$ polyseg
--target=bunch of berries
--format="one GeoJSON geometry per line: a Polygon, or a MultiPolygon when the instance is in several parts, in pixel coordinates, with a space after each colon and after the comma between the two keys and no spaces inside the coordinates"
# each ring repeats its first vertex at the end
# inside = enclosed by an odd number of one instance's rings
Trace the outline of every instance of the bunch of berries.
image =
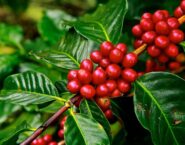
{"type": "Polygon", "coordinates": [[[68,78],[68,82],[67,86],[68,90],[72,93],[77,94],[88,99],[94,99],[98,102],[105,102],[103,103],[98,103],[104,112],[106,117],[111,119],[112,113],[110,109],[110,102],[109,98],[112,98],[121,96],[124,94],[129,92],[131,88],[131,83],[137,79],[137,73],[132,67],[136,64],[138,60],[138,55],[132,52],[127,54],[127,48],[124,43],[120,43],[115,46],[109,41],[104,41],[100,46],[100,50],[93,51],[90,55],[90,59],[86,59],[81,62],[79,70],[73,70],[69,71],[67,78],[68,78]],[[104,98],[106,99],[99,99],[104,98]]]}
{"type": "MultiPolygon", "coordinates": [[[[55,141],[53,139],[52,135],[48,134],[47,134],[42,137],[36,139],[32,141],[31,145],[57,145],[59,144],[55,141]]],[[[64,116],[61,120],[59,124],[60,129],[59,129],[57,133],[59,140],[63,140],[64,138],[64,125],[67,118],[67,116],[64,116]]]]}
{"type": "Polygon", "coordinates": [[[183,16],[184,14],[185,16],[185,0],[182,0],[180,4],[181,5],[177,7],[174,11],[174,16],[177,18],[179,18],[183,16]]]}
{"type": "MultiPolygon", "coordinates": [[[[144,44],[147,44],[147,51],[149,55],[153,58],[154,58],[160,63],[164,64],[168,63],[179,55],[179,50],[177,44],[178,44],[184,40],[184,32],[179,29],[180,25],[179,21],[178,19],[174,17],[170,17],[169,12],[165,10],[157,10],[154,14],[148,13],[144,13],[140,22],[140,24],[135,25],[132,29],[132,31],[133,35],[137,38],[134,43],[134,47],[137,49],[138,48],[144,44]]],[[[168,65],[173,66],[174,63],[168,65]]],[[[169,67],[172,68],[174,67],[169,67]]]]}
{"type": "Polygon", "coordinates": [[[51,140],[53,140],[51,135],[49,134],[44,135],[43,137],[36,139],[32,141],[31,145],[57,145],[57,142],[53,141],[51,140]]]}

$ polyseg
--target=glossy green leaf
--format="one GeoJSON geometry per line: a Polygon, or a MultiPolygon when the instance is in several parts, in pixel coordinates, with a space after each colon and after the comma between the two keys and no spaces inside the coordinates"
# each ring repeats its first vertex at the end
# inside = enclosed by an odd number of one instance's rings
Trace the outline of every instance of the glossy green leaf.
{"type": "Polygon", "coordinates": [[[104,145],[110,145],[109,139],[105,131],[101,125],[95,120],[85,115],[81,114],[75,114],[71,113],[70,117],[69,115],[65,124],[64,132],[64,136],[66,145],[104,145]]]}
{"type": "Polygon", "coordinates": [[[39,65],[38,65],[34,63],[21,63],[19,66],[19,70],[20,72],[31,71],[36,71],[42,73],[48,77],[53,83],[59,80],[61,80],[61,72],[58,71],[47,67],[45,66],[46,67],[39,65]]]}
{"type": "Polygon", "coordinates": [[[119,41],[122,31],[123,23],[125,15],[126,14],[128,5],[127,4],[127,0],[120,0],[114,1],[116,0],[110,0],[107,4],[103,5],[99,5],[99,6],[95,12],[91,14],[88,14],[80,18],[79,20],[74,23],[73,24],[75,29],[81,34],[85,37],[93,40],[96,42],[100,43],[106,40],[113,41],[111,42],[116,43],[119,41]]]}
{"type": "Polygon", "coordinates": [[[10,133],[9,131],[9,135],[8,133],[5,139],[4,137],[1,141],[0,139],[0,145],[11,145],[9,144],[13,145],[17,145],[16,141],[17,141],[20,134],[21,133],[27,131],[31,130],[30,129],[30,126],[25,122],[23,122],[17,126],[13,131],[12,129],[10,133]]]}
{"type": "Polygon", "coordinates": [[[0,80],[4,79],[4,77],[11,73],[16,65],[18,64],[19,60],[19,58],[15,55],[0,55],[0,80]]]}
{"type": "Polygon", "coordinates": [[[20,26],[10,25],[2,23],[0,23],[0,44],[10,45],[14,46],[19,47],[20,43],[23,38],[23,31],[21,27],[20,26]]]}
{"type": "Polygon", "coordinates": [[[67,28],[63,26],[62,25],[62,20],[73,20],[74,18],[68,14],[62,11],[58,10],[46,10],[43,17],[38,24],[38,29],[42,37],[45,41],[47,41],[52,44],[56,44],[65,33],[67,28]]]}
{"type": "Polygon", "coordinates": [[[106,132],[109,137],[110,141],[112,140],[111,134],[111,130],[110,125],[108,121],[104,115],[104,114],[95,102],[96,101],[86,100],[87,99],[83,100],[80,104],[80,112],[92,118],[93,118],[103,126],[106,132]]]}
{"type": "Polygon", "coordinates": [[[5,79],[3,90],[1,91],[1,95],[0,100],[8,101],[8,102],[12,103],[27,106],[25,105],[38,104],[36,105],[56,100],[63,103],[64,99],[60,98],[58,93],[57,90],[51,81],[44,75],[40,73],[28,71],[23,73],[12,75],[10,76],[5,79]]]}
{"type": "Polygon", "coordinates": [[[185,80],[173,74],[161,72],[155,73],[150,73],[143,76],[138,79],[135,83],[134,100],[135,112],[139,120],[143,127],[147,129],[151,132],[153,143],[156,145],[184,145],[185,143],[185,86],[185,80]]]}
{"type": "Polygon", "coordinates": [[[75,32],[73,31],[69,31],[62,39],[60,44],[58,48],[54,49],[49,50],[51,51],[32,52],[31,53],[35,58],[51,64],[60,68],[65,69],[70,69],[68,70],[74,69],[78,69],[79,67],[79,62],[85,58],[87,58],[89,53],[90,53],[93,46],[92,47],[91,46],[91,42],[88,41],[84,38],[75,32]],[[90,47],[92,48],[90,49],[89,49],[90,47]]]}

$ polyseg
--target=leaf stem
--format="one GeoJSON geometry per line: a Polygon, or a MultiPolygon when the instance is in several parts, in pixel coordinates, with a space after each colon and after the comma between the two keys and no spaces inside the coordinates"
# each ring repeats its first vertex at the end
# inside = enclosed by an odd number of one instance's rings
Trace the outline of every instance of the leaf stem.
{"type": "Polygon", "coordinates": [[[62,107],[52,116],[42,125],[29,137],[19,145],[28,145],[36,138],[41,134],[53,123],[66,111],[73,105],[71,104],[76,104],[74,103],[78,102],[79,99],[81,99],[79,95],[76,95],[67,102],[66,102],[65,106],[62,107]]]}

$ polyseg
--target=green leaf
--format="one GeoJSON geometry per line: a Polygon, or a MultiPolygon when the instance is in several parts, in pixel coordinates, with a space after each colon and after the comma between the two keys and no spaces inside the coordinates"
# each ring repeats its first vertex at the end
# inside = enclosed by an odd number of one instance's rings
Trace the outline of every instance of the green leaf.
{"type": "Polygon", "coordinates": [[[64,99],[60,98],[58,93],[57,90],[51,81],[44,75],[40,73],[28,71],[23,73],[13,75],[6,78],[4,84],[3,91],[2,89],[0,100],[8,101],[8,102],[25,106],[28,105],[37,104],[35,105],[41,104],[55,100],[56,100],[63,103],[64,99]]]}
{"type": "Polygon", "coordinates": [[[185,53],[185,41],[184,41],[180,43],[180,47],[181,45],[185,53]]]}
{"type": "Polygon", "coordinates": [[[90,46],[92,49],[91,45],[92,43],[88,41],[84,38],[78,34],[73,31],[68,31],[64,37],[63,37],[59,46],[57,49],[52,49],[49,51],[34,52],[30,52],[35,58],[51,64],[60,68],[69,70],[73,69],[77,69],[79,68],[79,64],[83,59],[88,57],[88,55],[91,51],[90,46]]]}
{"type": "Polygon", "coordinates": [[[20,111],[20,106],[15,105],[6,103],[4,102],[0,102],[0,111],[1,109],[0,114],[0,128],[2,124],[3,123],[8,119],[9,119],[10,116],[14,113],[18,111],[20,111]]]}
{"type": "Polygon", "coordinates": [[[14,67],[18,64],[19,60],[19,58],[15,55],[0,55],[0,80],[4,79],[4,77],[5,77],[13,71],[14,67]]]}
{"type": "Polygon", "coordinates": [[[27,52],[34,51],[38,51],[49,50],[51,46],[50,44],[49,44],[39,37],[40,38],[38,38],[34,40],[25,40],[23,46],[24,44],[24,48],[25,48],[27,52]]]}
{"type": "Polygon", "coordinates": [[[53,83],[59,80],[61,80],[61,73],[59,71],[49,68],[42,66],[32,63],[21,63],[19,66],[19,70],[20,72],[31,71],[36,71],[42,73],[47,76],[50,80],[52,80],[53,83]]]}
{"type": "Polygon", "coordinates": [[[112,139],[111,134],[111,130],[110,125],[108,121],[104,115],[104,114],[95,102],[96,101],[86,100],[87,99],[83,100],[80,104],[80,112],[92,118],[93,118],[103,126],[111,142],[112,139]]]}
{"type": "Polygon", "coordinates": [[[78,32],[85,37],[93,40],[96,42],[100,43],[106,40],[111,41],[114,43],[116,43],[119,41],[122,31],[123,24],[124,18],[128,8],[127,0],[117,0],[115,3],[115,0],[110,0],[107,4],[103,5],[99,5],[99,6],[96,11],[92,14],[88,14],[82,17],[77,21],[73,23],[73,25],[77,32],[78,32]]]}
{"type": "Polygon", "coordinates": [[[65,33],[67,28],[63,26],[62,28],[62,20],[73,20],[74,18],[68,14],[62,11],[58,10],[48,10],[46,11],[45,12],[43,18],[39,21],[38,25],[38,29],[42,37],[45,41],[47,41],[52,44],[56,44],[65,33]]]}
{"type": "Polygon", "coordinates": [[[167,73],[158,72],[156,73],[150,73],[143,76],[138,79],[135,83],[134,102],[136,115],[143,127],[147,129],[151,132],[153,143],[156,145],[181,145],[185,144],[185,106],[184,108],[185,102],[185,81],[179,77],[173,74],[167,73]]]}
{"type": "Polygon", "coordinates": [[[20,134],[21,133],[27,131],[31,130],[30,129],[30,126],[25,122],[23,122],[17,126],[16,129],[12,130],[11,131],[7,136],[7,137],[1,140],[0,141],[0,145],[11,145],[9,144],[13,145],[16,145],[16,141],[17,141],[20,134]]]}
{"type": "Polygon", "coordinates": [[[88,116],[81,114],[77,114],[71,113],[70,117],[69,115],[65,124],[64,132],[64,136],[66,145],[99,145],[97,144],[106,145],[110,145],[109,139],[105,131],[101,125],[95,120],[91,118],[88,118],[88,116]],[[75,138],[72,137],[76,136],[75,137],[75,138]]]}
{"type": "Polygon", "coordinates": [[[0,23],[0,44],[9,45],[19,47],[20,43],[23,38],[23,31],[21,27],[19,26],[14,25],[10,25],[2,23],[0,23]]]}

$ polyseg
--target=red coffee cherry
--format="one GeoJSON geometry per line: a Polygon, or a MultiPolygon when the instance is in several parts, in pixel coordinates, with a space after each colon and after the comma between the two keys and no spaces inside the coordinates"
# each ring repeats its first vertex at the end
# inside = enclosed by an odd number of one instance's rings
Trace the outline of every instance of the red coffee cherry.
{"type": "Polygon", "coordinates": [[[118,89],[123,93],[128,93],[130,91],[131,87],[130,83],[126,81],[122,80],[124,79],[119,79],[117,82],[118,89]]]}
{"type": "Polygon", "coordinates": [[[48,144],[49,145],[57,145],[58,143],[54,141],[53,141],[48,144]]]}
{"type": "Polygon", "coordinates": [[[102,69],[97,69],[93,72],[92,76],[92,80],[93,84],[97,85],[100,84],[105,83],[106,79],[106,72],[102,69]]]}
{"type": "Polygon", "coordinates": [[[147,12],[143,14],[141,18],[144,19],[148,19],[152,20],[152,14],[147,12]]]}
{"type": "Polygon", "coordinates": [[[45,143],[44,139],[40,138],[38,138],[37,141],[37,145],[45,145],[45,143]]]}
{"type": "Polygon", "coordinates": [[[159,56],[161,52],[159,48],[158,48],[154,45],[150,45],[152,46],[147,47],[147,51],[150,56],[153,57],[158,57],[159,56]]]}
{"type": "Polygon", "coordinates": [[[164,35],[168,35],[170,31],[169,28],[168,23],[167,25],[166,21],[160,21],[156,23],[155,28],[156,32],[159,34],[164,35]]]}
{"type": "Polygon", "coordinates": [[[170,57],[174,58],[177,57],[177,56],[179,53],[178,47],[172,43],[165,49],[165,54],[170,57]]]}
{"type": "Polygon", "coordinates": [[[146,70],[144,71],[149,72],[153,71],[156,64],[153,60],[149,59],[146,61],[146,70]]]}
{"type": "Polygon", "coordinates": [[[92,76],[90,72],[84,69],[80,69],[79,71],[78,69],[78,75],[77,73],[78,80],[79,80],[81,84],[87,84],[91,82],[92,78],[92,76]]]}
{"type": "Polygon", "coordinates": [[[135,43],[133,44],[135,49],[136,49],[143,45],[144,44],[143,40],[139,39],[137,39],[133,42],[135,43]]]}
{"type": "Polygon", "coordinates": [[[93,65],[92,61],[88,59],[84,59],[80,64],[80,69],[84,69],[90,72],[94,71],[93,70],[93,65]]]}
{"type": "Polygon", "coordinates": [[[167,19],[167,23],[170,29],[175,29],[179,28],[180,24],[177,18],[172,17],[167,19]]]}
{"type": "Polygon", "coordinates": [[[168,66],[170,70],[176,70],[180,68],[181,66],[182,65],[178,62],[174,61],[172,62],[170,62],[168,66]]]}
{"type": "Polygon", "coordinates": [[[85,85],[81,87],[80,92],[82,96],[88,99],[92,99],[95,95],[96,92],[93,86],[91,85],[85,85]]]}
{"type": "Polygon", "coordinates": [[[169,37],[169,38],[172,42],[177,44],[184,40],[184,35],[183,31],[182,31],[178,29],[175,29],[171,31],[169,37]]]}
{"type": "Polygon", "coordinates": [[[123,52],[121,50],[117,49],[113,49],[113,51],[112,49],[109,55],[109,58],[112,63],[120,63],[122,61],[123,57],[123,52]]]}
{"type": "Polygon", "coordinates": [[[160,35],[161,36],[156,37],[155,41],[155,45],[160,48],[162,49],[166,48],[169,44],[170,41],[169,41],[168,37],[160,35]]]}
{"type": "Polygon", "coordinates": [[[64,127],[64,125],[67,119],[67,116],[65,116],[61,119],[60,124],[60,128],[63,129],[64,127]]]}
{"type": "Polygon", "coordinates": [[[101,67],[105,68],[110,64],[110,60],[107,58],[105,58],[101,60],[99,64],[101,67]]]}
{"type": "Polygon", "coordinates": [[[115,47],[115,49],[118,49],[122,51],[123,53],[124,56],[127,52],[127,48],[126,44],[122,43],[118,43],[115,47]]]}
{"type": "Polygon", "coordinates": [[[166,19],[165,15],[161,10],[157,10],[153,15],[153,17],[152,18],[154,23],[156,23],[160,21],[162,21],[166,19]]]}
{"type": "Polygon", "coordinates": [[[46,134],[45,136],[44,134],[43,140],[47,143],[51,142],[52,140],[52,136],[50,134],[46,134]]]}
{"type": "Polygon", "coordinates": [[[158,58],[158,61],[162,63],[166,63],[170,60],[169,59],[165,54],[161,54],[158,58]]]}
{"type": "Polygon", "coordinates": [[[118,89],[116,89],[112,92],[111,97],[112,98],[114,98],[122,96],[122,94],[120,90],[118,89]]]}
{"type": "Polygon", "coordinates": [[[127,68],[133,67],[137,62],[138,61],[138,57],[135,53],[131,52],[131,53],[126,54],[124,58],[123,59],[122,65],[127,68]]]}
{"type": "Polygon", "coordinates": [[[144,72],[138,72],[138,77],[140,77],[144,75],[146,73],[144,72]]]}
{"type": "Polygon", "coordinates": [[[58,137],[62,139],[64,138],[64,129],[60,129],[58,132],[58,137]]]}
{"type": "Polygon", "coordinates": [[[183,11],[184,13],[185,11],[185,1],[183,0],[182,0],[180,4],[180,6],[183,11]]]}
{"type": "Polygon", "coordinates": [[[113,48],[114,50],[114,47],[112,43],[108,41],[103,42],[100,46],[100,50],[102,54],[102,55],[106,57],[107,55],[108,57],[110,52],[113,48]]]}
{"type": "Polygon", "coordinates": [[[96,102],[100,108],[104,111],[105,111],[110,108],[111,103],[109,98],[96,98],[96,102]]]}
{"type": "Polygon", "coordinates": [[[102,55],[100,51],[98,50],[91,52],[90,57],[93,62],[98,64],[102,59],[102,55]]]}
{"type": "Polygon", "coordinates": [[[68,81],[70,81],[76,79],[77,79],[77,75],[78,71],[76,70],[70,70],[67,76],[68,81]]]}
{"type": "Polygon", "coordinates": [[[67,90],[68,88],[69,92],[74,93],[78,93],[80,89],[81,85],[79,81],[77,80],[79,79],[75,79],[71,81],[67,84],[67,90]]]}
{"type": "Polygon", "coordinates": [[[31,144],[32,145],[38,145],[38,139],[34,139],[31,144]]]}
{"type": "Polygon", "coordinates": [[[100,84],[102,85],[98,85],[96,89],[96,95],[99,97],[104,97],[109,95],[109,90],[107,86],[105,85],[107,84],[100,84]]]}
{"type": "MultiPolygon", "coordinates": [[[[154,26],[153,22],[149,19],[142,19],[140,23],[140,26],[143,31],[152,31],[154,28],[154,26]]],[[[141,35],[140,34],[140,36],[141,36],[141,35]]],[[[138,35],[138,37],[139,37],[139,36],[138,35]]]]}
{"type": "Polygon", "coordinates": [[[156,35],[157,34],[153,31],[147,31],[149,32],[145,32],[142,36],[142,39],[144,43],[151,44],[154,42],[156,35]]]}
{"type": "Polygon", "coordinates": [[[137,72],[134,70],[130,68],[127,68],[123,70],[122,73],[122,78],[127,81],[130,82],[134,82],[137,78],[137,72]]]}
{"type": "Polygon", "coordinates": [[[110,78],[115,79],[119,77],[121,73],[121,69],[119,65],[115,64],[111,64],[106,68],[106,72],[109,77],[110,78]]]}
{"type": "Polygon", "coordinates": [[[176,8],[174,12],[174,16],[177,18],[179,18],[184,15],[184,13],[180,6],[176,8]]]}
{"type": "Polygon", "coordinates": [[[166,10],[161,10],[161,11],[164,15],[166,19],[170,17],[170,15],[168,11],[166,10]]]}
{"type": "Polygon", "coordinates": [[[164,64],[160,65],[162,64],[156,64],[154,70],[157,71],[165,71],[166,70],[166,66],[164,64]]]}
{"type": "Polygon", "coordinates": [[[111,120],[113,118],[113,114],[111,109],[109,109],[105,111],[105,115],[108,120],[111,120]]]}
{"type": "Polygon", "coordinates": [[[132,29],[132,34],[136,37],[141,37],[141,36],[143,32],[141,26],[139,24],[135,25],[132,29]]]}
{"type": "Polygon", "coordinates": [[[113,92],[117,87],[117,84],[115,80],[107,80],[106,83],[107,88],[108,86],[109,92],[113,92]]]}

